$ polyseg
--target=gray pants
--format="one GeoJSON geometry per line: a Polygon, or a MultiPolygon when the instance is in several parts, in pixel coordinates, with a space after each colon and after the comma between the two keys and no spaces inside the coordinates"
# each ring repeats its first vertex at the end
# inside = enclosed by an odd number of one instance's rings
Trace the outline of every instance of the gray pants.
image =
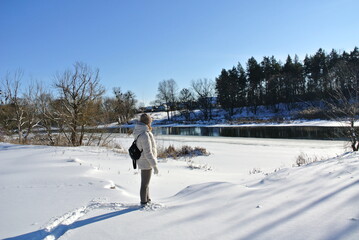
{"type": "Polygon", "coordinates": [[[149,193],[149,185],[151,177],[152,171],[152,169],[148,170],[141,170],[141,187],[140,191],[141,203],[146,203],[150,200],[149,193]]]}

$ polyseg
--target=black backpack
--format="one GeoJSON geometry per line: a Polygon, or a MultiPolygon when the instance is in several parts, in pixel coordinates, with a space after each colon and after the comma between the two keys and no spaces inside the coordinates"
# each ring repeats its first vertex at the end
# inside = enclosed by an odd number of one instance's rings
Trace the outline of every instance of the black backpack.
{"type": "Polygon", "coordinates": [[[128,149],[130,157],[131,157],[133,165],[133,167],[135,170],[137,166],[136,162],[140,157],[143,150],[141,152],[139,149],[136,144],[136,142],[138,138],[141,134],[133,141],[133,142],[129,149],[128,149]]]}

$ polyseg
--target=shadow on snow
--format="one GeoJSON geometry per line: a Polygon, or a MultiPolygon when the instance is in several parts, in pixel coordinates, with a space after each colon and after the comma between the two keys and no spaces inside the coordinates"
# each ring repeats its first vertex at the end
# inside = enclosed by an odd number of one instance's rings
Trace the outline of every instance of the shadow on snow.
{"type": "Polygon", "coordinates": [[[53,236],[55,240],[56,239],[57,239],[67,232],[67,231],[85,226],[94,223],[98,222],[115,217],[138,210],[139,210],[139,206],[138,208],[129,208],[118,211],[108,213],[90,218],[73,222],[72,224],[66,225],[61,224],[57,226],[53,229],[49,231],[45,229],[43,229],[36,231],[17,236],[8,238],[3,239],[5,240],[38,240],[43,239],[49,236],[53,236]]]}

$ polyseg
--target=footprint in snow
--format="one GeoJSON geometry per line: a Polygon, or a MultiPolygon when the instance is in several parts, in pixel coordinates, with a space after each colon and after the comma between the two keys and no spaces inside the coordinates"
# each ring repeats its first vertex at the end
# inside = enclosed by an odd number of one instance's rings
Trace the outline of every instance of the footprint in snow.
{"type": "Polygon", "coordinates": [[[143,207],[140,207],[140,210],[145,211],[156,211],[161,209],[165,207],[163,204],[157,203],[150,203],[143,207]]]}

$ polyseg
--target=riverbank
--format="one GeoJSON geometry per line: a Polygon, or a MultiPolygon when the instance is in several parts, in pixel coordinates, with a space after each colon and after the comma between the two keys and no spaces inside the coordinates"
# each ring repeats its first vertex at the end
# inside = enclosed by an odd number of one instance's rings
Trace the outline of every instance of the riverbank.
{"type": "MultiPolygon", "coordinates": [[[[241,137],[270,138],[303,139],[328,140],[341,140],[348,141],[349,137],[347,133],[347,129],[349,126],[349,122],[343,121],[334,121],[317,119],[313,120],[284,120],[280,122],[273,122],[269,120],[248,120],[244,123],[237,123],[229,122],[224,119],[220,119],[208,121],[187,122],[183,121],[168,121],[166,112],[158,112],[154,113],[148,113],[154,120],[152,125],[154,133],[158,135],[182,135],[205,136],[241,137]]],[[[121,133],[125,133],[134,127],[134,126],[139,116],[138,114],[134,119],[127,124],[119,125],[115,123],[105,127],[115,133],[119,128],[121,133]]]]}
{"type": "MultiPolygon", "coordinates": [[[[153,119],[153,126],[156,127],[257,127],[261,126],[286,127],[348,127],[350,122],[345,119],[332,120],[322,119],[296,119],[289,111],[284,111],[279,115],[266,111],[261,111],[258,115],[248,114],[244,111],[241,113],[233,116],[232,119],[226,119],[227,112],[221,109],[213,110],[213,118],[207,121],[203,120],[198,120],[187,121],[181,116],[179,112],[174,112],[172,120],[168,121],[166,112],[147,112],[153,119]]],[[[116,123],[109,124],[109,127],[132,127],[139,115],[138,113],[135,118],[127,124],[119,125],[116,123]]],[[[194,112],[195,119],[202,114],[198,110],[194,112]]],[[[359,120],[354,123],[359,126],[359,120]]]]}

